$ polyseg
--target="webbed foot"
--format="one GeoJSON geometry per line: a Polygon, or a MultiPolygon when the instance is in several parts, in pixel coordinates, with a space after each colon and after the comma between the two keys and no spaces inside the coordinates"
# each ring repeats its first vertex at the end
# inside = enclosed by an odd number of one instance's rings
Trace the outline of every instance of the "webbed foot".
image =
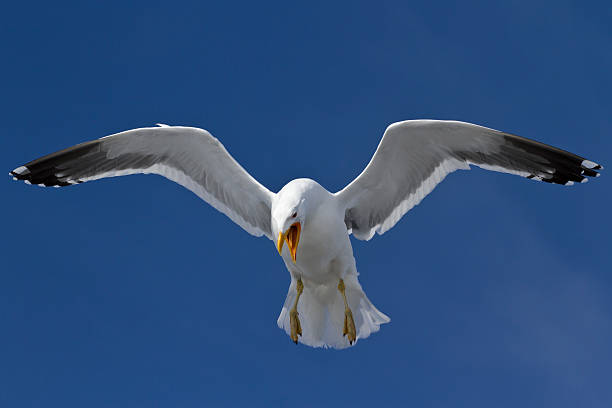
{"type": "Polygon", "coordinates": [[[297,344],[298,342],[298,336],[302,336],[302,331],[300,321],[298,315],[297,309],[293,308],[290,311],[290,322],[291,332],[290,336],[293,341],[297,344]]]}
{"type": "Polygon", "coordinates": [[[290,337],[297,345],[298,341],[298,336],[301,336],[302,334],[301,324],[298,315],[297,307],[299,299],[303,291],[304,287],[301,278],[297,280],[296,287],[297,295],[293,306],[289,313],[290,317],[290,324],[291,332],[290,337]]]}
{"type": "Polygon", "coordinates": [[[348,306],[345,310],[345,314],[343,330],[343,336],[347,336],[348,339],[351,346],[356,339],[356,330],[352,312],[348,306]]]}
{"type": "Polygon", "coordinates": [[[347,337],[351,346],[356,340],[356,330],[352,312],[348,305],[345,290],[345,285],[343,279],[340,279],[338,285],[338,289],[342,294],[345,306],[345,316],[343,328],[343,336],[347,337]]]}

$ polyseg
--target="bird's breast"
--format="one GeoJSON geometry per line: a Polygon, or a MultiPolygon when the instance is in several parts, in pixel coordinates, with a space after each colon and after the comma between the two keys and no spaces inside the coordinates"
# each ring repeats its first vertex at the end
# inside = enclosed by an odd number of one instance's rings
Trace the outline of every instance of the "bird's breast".
{"type": "Polygon", "coordinates": [[[344,221],[344,217],[339,215],[337,211],[333,211],[320,209],[308,219],[303,228],[299,245],[297,250],[296,265],[305,277],[319,278],[326,275],[337,274],[336,268],[337,260],[346,258],[353,259],[351,245],[344,221]]]}

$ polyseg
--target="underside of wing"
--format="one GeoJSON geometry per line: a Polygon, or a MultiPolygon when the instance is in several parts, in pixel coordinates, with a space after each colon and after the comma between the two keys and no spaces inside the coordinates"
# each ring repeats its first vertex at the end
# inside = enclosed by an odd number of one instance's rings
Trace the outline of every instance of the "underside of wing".
{"type": "Polygon", "coordinates": [[[543,182],[567,185],[586,182],[588,177],[597,177],[602,166],[571,153],[532,140],[472,124],[454,121],[416,120],[396,123],[388,127],[374,155],[365,170],[351,183],[336,195],[346,207],[345,221],[348,229],[358,238],[368,240],[376,233],[382,234],[395,225],[404,214],[416,205],[440,183],[449,173],[475,165],[484,169],[513,174],[543,182]]]}
{"type": "Polygon", "coordinates": [[[62,187],[102,178],[133,174],[159,174],[189,189],[252,234],[257,236],[266,235],[271,239],[270,212],[272,193],[253,178],[235,161],[219,141],[206,131],[198,128],[165,126],[130,130],[71,147],[35,160],[15,169],[10,173],[15,179],[42,186],[62,187]]]}

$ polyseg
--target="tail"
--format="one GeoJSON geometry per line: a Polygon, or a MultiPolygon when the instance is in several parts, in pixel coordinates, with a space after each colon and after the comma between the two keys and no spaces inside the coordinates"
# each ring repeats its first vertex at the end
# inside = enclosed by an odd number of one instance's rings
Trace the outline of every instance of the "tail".
{"type": "MultiPolygon", "coordinates": [[[[298,339],[303,344],[314,347],[331,347],[339,349],[349,347],[349,342],[343,334],[344,314],[345,308],[343,299],[335,284],[320,285],[304,282],[305,287],[298,304],[298,312],[302,330],[302,335],[298,339]]],[[[390,319],[376,308],[369,300],[361,288],[356,276],[347,276],[345,280],[347,300],[352,311],[357,333],[357,340],[362,339],[379,330],[381,324],[388,323],[390,319]]],[[[291,331],[290,325],[289,312],[295,302],[296,292],[296,281],[292,279],[286,299],[277,322],[278,326],[289,335],[291,331]]]]}

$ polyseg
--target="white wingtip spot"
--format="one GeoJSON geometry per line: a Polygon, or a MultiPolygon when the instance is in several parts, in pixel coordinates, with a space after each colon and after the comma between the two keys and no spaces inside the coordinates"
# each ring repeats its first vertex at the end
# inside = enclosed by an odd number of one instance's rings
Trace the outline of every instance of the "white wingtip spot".
{"type": "Polygon", "coordinates": [[[583,160],[583,163],[582,161],[581,166],[589,169],[592,169],[600,165],[597,165],[599,164],[593,162],[589,160],[583,160]]]}
{"type": "Polygon", "coordinates": [[[596,177],[600,177],[601,175],[602,174],[598,173],[594,176],[596,177]]]}
{"type": "Polygon", "coordinates": [[[156,126],[161,127],[170,127],[169,125],[161,123],[156,123],[156,126]]]}
{"type": "Polygon", "coordinates": [[[28,180],[24,180],[25,183],[29,185],[31,185],[31,182],[28,180]]]}
{"type": "Polygon", "coordinates": [[[19,180],[15,177],[11,177],[13,178],[13,180],[17,181],[19,180]]]}
{"type": "Polygon", "coordinates": [[[570,186],[574,185],[574,182],[573,181],[569,181],[565,183],[566,186],[570,186]]]}
{"type": "Polygon", "coordinates": [[[588,178],[583,178],[585,179],[581,180],[581,183],[587,183],[589,181],[588,178]]]}
{"type": "Polygon", "coordinates": [[[14,173],[21,175],[25,174],[29,174],[30,172],[25,166],[21,166],[13,170],[13,174],[14,173]]]}

